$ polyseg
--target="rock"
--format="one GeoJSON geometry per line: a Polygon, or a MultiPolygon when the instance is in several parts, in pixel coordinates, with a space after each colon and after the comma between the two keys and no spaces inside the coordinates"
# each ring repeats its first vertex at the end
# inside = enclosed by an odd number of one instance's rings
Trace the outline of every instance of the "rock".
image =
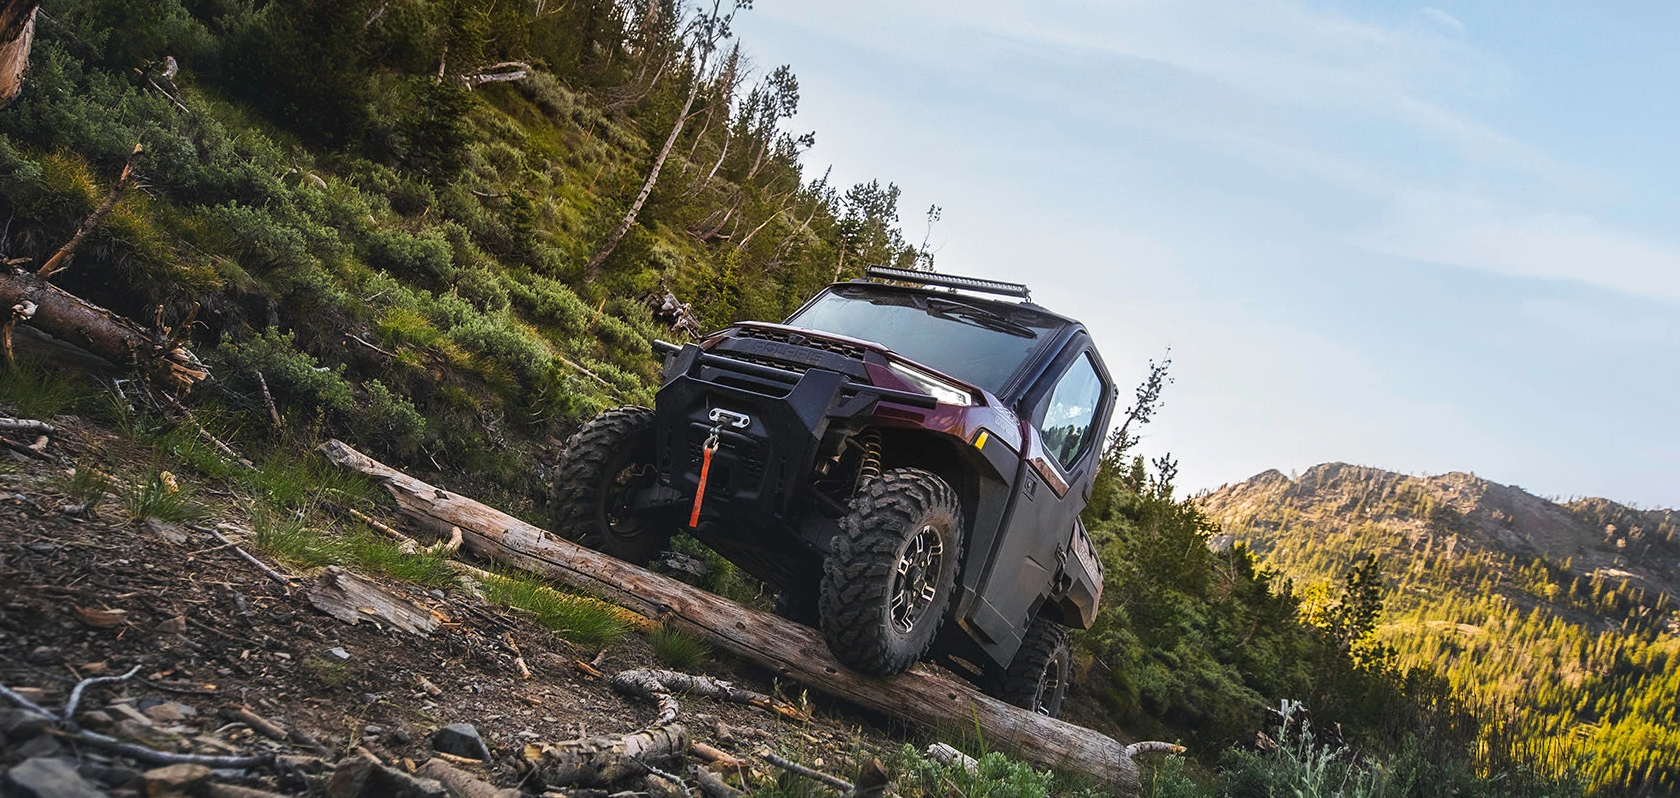
{"type": "Polygon", "coordinates": [[[85,728],[102,729],[110,727],[114,722],[112,716],[103,710],[93,710],[80,713],[77,719],[78,723],[85,728]]]}
{"type": "Polygon", "coordinates": [[[55,664],[61,656],[58,648],[44,645],[33,648],[27,656],[27,660],[32,664],[39,665],[48,665],[55,664]]]}
{"type": "Polygon", "coordinates": [[[115,703],[108,706],[109,710],[114,712],[121,716],[120,720],[131,721],[138,724],[149,727],[154,725],[150,718],[129,704],[123,703],[115,703]]]}
{"type": "Polygon", "coordinates": [[[0,780],[0,789],[9,798],[99,798],[103,794],[79,775],[71,765],[60,759],[37,758],[28,760],[8,770],[0,780]]]}
{"type": "Polygon", "coordinates": [[[432,779],[415,777],[401,771],[386,767],[366,758],[357,756],[342,760],[335,769],[326,789],[327,798],[448,798],[447,792],[442,784],[432,779]]]}
{"type": "Polygon", "coordinates": [[[329,653],[335,657],[342,660],[348,660],[351,656],[343,647],[334,647],[329,649],[329,653]]]}
{"type": "Polygon", "coordinates": [[[166,725],[174,725],[183,722],[188,718],[197,715],[197,710],[193,707],[175,702],[165,702],[150,707],[144,710],[144,714],[154,723],[166,725]]]}
{"type": "Polygon", "coordinates": [[[196,791],[198,787],[208,781],[213,774],[209,767],[193,764],[176,764],[146,771],[140,776],[146,796],[163,796],[175,793],[184,793],[196,791]]]}
{"type": "Polygon", "coordinates": [[[365,736],[372,737],[380,737],[387,731],[381,726],[371,724],[364,727],[363,732],[365,736]]]}
{"type": "Polygon", "coordinates": [[[126,718],[117,722],[113,729],[113,735],[121,739],[136,740],[147,740],[156,729],[149,721],[144,723],[131,719],[126,718]]]}
{"type": "Polygon", "coordinates": [[[398,727],[390,731],[384,738],[386,742],[396,745],[408,745],[414,741],[414,735],[406,728],[398,727]]]}
{"type": "Polygon", "coordinates": [[[154,518],[148,518],[145,525],[153,532],[168,542],[177,545],[184,545],[190,540],[190,536],[184,528],[179,525],[154,518]]]}
{"type": "Polygon", "coordinates": [[[28,710],[18,709],[8,711],[0,721],[0,730],[6,740],[15,745],[22,741],[34,738],[44,733],[51,725],[51,721],[44,716],[28,710]]]}
{"type": "Polygon", "coordinates": [[[133,768],[122,765],[108,765],[84,764],[79,770],[84,777],[91,779],[111,788],[121,787],[136,781],[140,778],[141,772],[133,768]]]}
{"type": "Polygon", "coordinates": [[[55,757],[63,753],[63,746],[55,737],[43,734],[34,737],[13,748],[13,753],[22,758],[46,758],[55,757]]]}
{"type": "Polygon", "coordinates": [[[488,762],[491,758],[490,752],[474,726],[464,723],[457,723],[438,729],[432,736],[431,741],[433,749],[439,752],[488,762]]]}

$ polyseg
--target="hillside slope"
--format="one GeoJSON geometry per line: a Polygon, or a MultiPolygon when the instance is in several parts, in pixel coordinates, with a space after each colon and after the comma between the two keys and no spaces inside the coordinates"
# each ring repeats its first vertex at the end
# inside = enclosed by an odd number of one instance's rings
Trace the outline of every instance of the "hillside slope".
{"type": "Polygon", "coordinates": [[[1676,724],[1680,693],[1680,622],[1673,607],[1680,586],[1680,514],[1665,510],[1636,510],[1600,498],[1557,503],[1465,473],[1418,477],[1338,463],[1315,466],[1294,479],[1272,470],[1205,495],[1200,503],[1223,528],[1216,544],[1246,543],[1269,565],[1303,585],[1306,608],[1326,600],[1327,584],[1367,557],[1376,557],[1388,581],[1380,639],[1395,649],[1404,665],[1432,667],[1496,716],[1509,720],[1489,733],[1511,735],[1541,763],[1559,770],[1574,760],[1597,785],[1661,794],[1673,790],[1680,775],[1680,728],[1676,724]]]}

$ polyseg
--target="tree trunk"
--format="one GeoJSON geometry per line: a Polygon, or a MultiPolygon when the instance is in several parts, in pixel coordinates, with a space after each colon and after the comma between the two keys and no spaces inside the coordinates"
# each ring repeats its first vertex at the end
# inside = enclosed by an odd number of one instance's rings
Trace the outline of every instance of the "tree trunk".
{"type": "Polygon", "coordinates": [[[388,467],[335,440],[322,445],[322,450],[333,463],[382,481],[408,517],[439,532],[457,526],[465,533],[465,548],[481,556],[535,572],[708,639],[714,645],[769,668],[781,676],[858,705],[918,725],[940,729],[974,729],[995,749],[1014,752],[1038,766],[1057,767],[1082,774],[1118,793],[1136,795],[1140,790],[1139,771],[1123,745],[1105,735],[1009,705],[980,693],[968,685],[921,666],[891,678],[867,677],[851,671],[834,659],[818,631],[739,604],[553,536],[525,522],[467,498],[442,490],[388,467]]]}
{"type": "Polygon", "coordinates": [[[701,87],[704,64],[703,60],[694,76],[688,94],[669,135],[654,161],[638,194],[625,216],[614,230],[603,247],[587,264],[586,271],[590,280],[595,279],[603,262],[609,257],[633,225],[636,218],[655,186],[663,166],[681,133],[686,122],[691,108],[701,87]]]}
{"type": "Polygon", "coordinates": [[[23,74],[27,66],[34,30],[36,11],[41,0],[0,0],[0,107],[4,107],[19,94],[22,88],[23,74]]]}
{"type": "Polygon", "coordinates": [[[188,350],[172,341],[163,331],[147,330],[129,319],[81,299],[28,272],[0,268],[0,312],[27,302],[36,305],[30,325],[119,365],[126,365],[174,390],[184,391],[209,375],[206,369],[188,350]]]}

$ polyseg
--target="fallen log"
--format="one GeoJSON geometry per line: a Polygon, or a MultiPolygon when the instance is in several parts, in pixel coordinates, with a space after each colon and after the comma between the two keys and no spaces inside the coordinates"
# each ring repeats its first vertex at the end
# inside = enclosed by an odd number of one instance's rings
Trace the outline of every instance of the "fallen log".
{"type": "Polygon", "coordinates": [[[1140,791],[1139,770],[1122,743],[1097,732],[1024,710],[982,694],[970,686],[921,666],[891,678],[868,677],[847,669],[832,656],[818,631],[765,612],[757,611],[670,578],[650,572],[554,536],[512,516],[414,478],[367,457],[335,439],[320,447],[331,462],[381,481],[410,518],[443,534],[453,525],[464,532],[464,548],[475,554],[543,575],[703,637],[719,647],[771,669],[781,676],[866,708],[924,727],[976,730],[995,749],[1011,751],[1033,764],[1080,773],[1116,793],[1135,794],[1140,791]]]}
{"type": "Polygon", "coordinates": [[[208,370],[197,358],[162,331],[149,330],[127,318],[74,296],[32,273],[14,269],[0,268],[0,308],[12,308],[28,303],[34,306],[28,323],[56,337],[115,363],[128,365],[167,388],[183,392],[208,376],[208,370]]]}

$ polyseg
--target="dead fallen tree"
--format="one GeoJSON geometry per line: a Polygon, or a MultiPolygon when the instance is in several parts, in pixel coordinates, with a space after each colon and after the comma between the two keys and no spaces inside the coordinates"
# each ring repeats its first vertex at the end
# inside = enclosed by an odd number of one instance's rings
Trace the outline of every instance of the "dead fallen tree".
{"type": "Polygon", "coordinates": [[[129,365],[162,387],[183,392],[208,376],[206,367],[180,343],[191,323],[182,324],[177,334],[165,329],[149,330],[127,318],[68,293],[31,272],[0,267],[0,308],[28,309],[27,318],[7,321],[26,321],[36,328],[118,364],[129,365]]]}
{"type": "Polygon", "coordinates": [[[984,695],[966,684],[921,667],[892,678],[867,677],[849,670],[834,659],[818,632],[765,612],[761,612],[558,538],[510,515],[403,474],[334,439],[321,447],[333,463],[379,480],[396,499],[402,511],[418,523],[443,535],[453,526],[462,530],[467,551],[537,573],[708,639],[713,644],[817,690],[904,721],[933,728],[974,729],[994,748],[1013,751],[1033,764],[1080,773],[1117,793],[1136,794],[1140,787],[1138,770],[1125,745],[1097,732],[1023,710],[984,695]]]}

